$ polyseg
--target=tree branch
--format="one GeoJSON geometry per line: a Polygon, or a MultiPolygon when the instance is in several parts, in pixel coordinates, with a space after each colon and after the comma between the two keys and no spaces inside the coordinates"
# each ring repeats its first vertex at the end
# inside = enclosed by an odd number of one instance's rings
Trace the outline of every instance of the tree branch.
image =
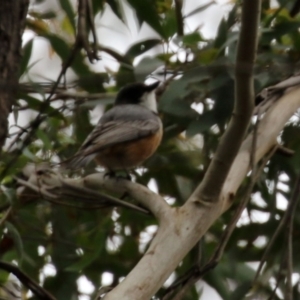
{"type": "Polygon", "coordinates": [[[0,151],[5,142],[8,131],[8,122],[7,120],[13,104],[14,104],[17,90],[19,74],[19,67],[21,56],[22,35],[25,27],[25,23],[29,2],[28,0],[22,0],[18,1],[0,1],[0,45],[1,43],[0,52],[0,87],[1,91],[0,100],[0,151]]]}
{"type": "Polygon", "coordinates": [[[38,297],[38,299],[45,300],[56,300],[54,296],[40,286],[23,272],[16,266],[12,264],[2,261],[0,261],[0,269],[4,270],[15,275],[20,281],[20,282],[30,290],[31,290],[34,295],[38,297]]]}
{"type": "Polygon", "coordinates": [[[253,68],[256,54],[258,31],[258,26],[260,18],[260,14],[261,0],[244,0],[242,10],[241,30],[238,44],[237,53],[235,75],[235,105],[232,117],[227,129],[222,138],[203,180],[190,199],[190,201],[197,201],[198,198],[204,201],[218,201],[222,188],[234,159],[240,147],[245,135],[252,114],[254,103],[253,68]]]}
{"type": "MultiPolygon", "coordinates": [[[[186,255],[205,233],[214,222],[231,204],[237,189],[247,174],[249,170],[253,139],[251,133],[243,143],[240,150],[233,163],[224,185],[220,198],[223,202],[223,206],[218,203],[198,202],[188,201],[180,208],[173,208],[164,221],[160,226],[158,231],[146,253],[135,267],[120,284],[105,296],[104,300],[149,300],[162,285],[186,255]]],[[[256,163],[277,144],[276,138],[288,120],[300,106],[300,87],[295,87],[278,100],[264,115],[261,121],[257,134],[257,140],[255,149],[254,162],[256,163]]]]}
{"type": "MultiPolygon", "coordinates": [[[[151,191],[146,187],[140,184],[123,179],[116,178],[104,178],[103,175],[98,173],[99,174],[95,174],[89,175],[82,179],[83,182],[86,187],[96,189],[103,189],[112,192],[116,193],[117,192],[121,194],[126,194],[131,197],[137,201],[143,206],[150,210],[160,223],[164,221],[171,211],[171,209],[164,199],[159,195],[151,191]]],[[[81,181],[79,179],[79,184],[81,181]]]]}
{"type": "Polygon", "coordinates": [[[175,9],[177,24],[177,32],[178,36],[183,36],[184,32],[184,20],[182,14],[182,12],[183,0],[175,0],[175,9]]]}
{"type": "MultiPolygon", "coordinates": [[[[256,149],[255,150],[255,163],[257,163],[273,146],[278,144],[276,140],[279,133],[281,131],[285,124],[293,114],[300,106],[300,86],[291,88],[269,109],[260,122],[260,127],[258,132],[256,149]]],[[[222,190],[222,197],[224,197],[223,207],[223,211],[228,209],[237,190],[242,181],[249,170],[250,162],[250,154],[249,149],[251,148],[252,140],[252,133],[244,141],[227,177],[226,181],[222,190]]]]}
{"type": "MultiPolygon", "coordinates": [[[[83,208],[102,208],[112,206],[120,206],[132,209],[147,214],[150,212],[142,208],[130,203],[100,192],[86,188],[84,185],[84,179],[79,180],[75,179],[65,179],[60,176],[60,174],[52,170],[40,167],[37,167],[27,181],[17,178],[16,179],[18,183],[27,188],[42,196],[47,200],[54,203],[63,205],[80,207],[83,208]],[[66,200],[70,200],[67,203],[66,200]]],[[[17,193],[20,198],[28,193],[25,189],[18,189],[17,193]]],[[[98,183],[97,190],[100,188],[98,183]]]]}

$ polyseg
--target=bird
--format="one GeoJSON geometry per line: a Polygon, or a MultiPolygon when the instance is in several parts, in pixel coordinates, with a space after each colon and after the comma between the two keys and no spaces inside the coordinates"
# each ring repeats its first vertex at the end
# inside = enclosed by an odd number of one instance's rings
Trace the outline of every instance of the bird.
{"type": "Polygon", "coordinates": [[[116,97],[113,108],[104,113],[95,127],[83,143],[75,155],[66,161],[69,168],[74,169],[78,169],[85,166],[93,160],[99,165],[105,168],[108,175],[114,175],[116,171],[123,170],[128,176],[129,171],[139,166],[148,158],[153,155],[161,142],[163,134],[163,126],[157,110],[156,96],[155,92],[160,82],[158,81],[148,85],[140,82],[127,85],[120,90],[116,97]]]}

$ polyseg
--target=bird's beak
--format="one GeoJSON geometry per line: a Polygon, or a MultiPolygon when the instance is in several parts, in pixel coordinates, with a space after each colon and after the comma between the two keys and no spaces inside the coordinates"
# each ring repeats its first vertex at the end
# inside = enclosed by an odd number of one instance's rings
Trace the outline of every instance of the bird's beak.
{"type": "Polygon", "coordinates": [[[156,81],[155,83],[148,85],[147,86],[147,91],[150,92],[154,90],[159,86],[160,82],[161,81],[156,81]]]}

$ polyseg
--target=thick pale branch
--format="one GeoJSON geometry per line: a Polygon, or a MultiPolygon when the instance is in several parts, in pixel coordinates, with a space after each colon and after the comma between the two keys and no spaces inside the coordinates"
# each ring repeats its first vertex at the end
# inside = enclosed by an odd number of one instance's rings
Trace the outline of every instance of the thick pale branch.
{"type": "MultiPolygon", "coordinates": [[[[258,131],[255,153],[255,162],[257,163],[273,146],[277,144],[277,136],[284,126],[284,125],[298,108],[300,107],[300,87],[295,87],[283,96],[273,105],[260,122],[260,125],[258,131]]],[[[230,206],[232,197],[236,192],[241,183],[249,171],[251,151],[251,147],[253,136],[251,133],[243,143],[239,152],[231,168],[222,191],[222,196],[225,200],[223,210],[226,210],[230,206]]]]}
{"type": "Polygon", "coordinates": [[[203,180],[190,199],[196,201],[200,198],[205,201],[217,201],[224,183],[233,161],[238,151],[243,140],[250,121],[254,105],[253,67],[256,54],[257,41],[261,2],[260,0],[243,0],[241,28],[237,52],[235,82],[235,105],[232,117],[227,130],[221,140],[214,157],[211,162],[207,172],[203,180]]]}
{"type": "MultiPolygon", "coordinates": [[[[249,171],[250,159],[253,138],[251,133],[244,142],[232,166],[223,188],[221,196],[222,203],[226,199],[226,206],[222,207],[219,203],[210,203],[203,201],[189,201],[182,207],[178,209],[172,209],[172,214],[159,229],[149,248],[144,256],[136,266],[120,284],[105,296],[104,300],[149,300],[163,284],[168,277],[192,248],[221,214],[228,208],[237,189],[249,171]]],[[[276,138],[287,121],[300,106],[300,86],[292,90],[277,101],[260,122],[259,128],[257,132],[257,140],[255,152],[255,160],[256,162],[264,156],[276,143],[276,138]]]]}
{"type": "Polygon", "coordinates": [[[15,275],[20,281],[25,286],[33,292],[39,299],[44,300],[56,300],[56,298],[47,291],[40,286],[27,275],[22,271],[16,265],[8,263],[4,261],[0,261],[0,269],[2,269],[6,271],[15,275]]]}
{"type": "Polygon", "coordinates": [[[76,200],[77,205],[81,205],[87,208],[93,207],[98,208],[110,206],[121,206],[145,213],[150,213],[143,208],[98,191],[107,191],[113,194],[123,195],[126,194],[136,200],[151,211],[156,216],[160,223],[164,221],[171,212],[171,209],[163,198],[141,185],[124,179],[116,178],[106,178],[100,173],[92,174],[80,179],[68,178],[64,178],[58,173],[46,166],[31,166],[30,171],[24,170],[29,175],[28,181],[17,178],[18,183],[22,185],[23,189],[18,189],[18,195],[25,198],[28,193],[24,188],[25,187],[43,196],[51,202],[60,203],[64,205],[74,205],[66,201],[59,202],[61,199],[76,200]]]}
{"type": "Polygon", "coordinates": [[[105,300],[115,300],[119,299],[126,300],[149,300],[162,285],[182,260],[184,257],[198,241],[201,235],[202,237],[219,215],[219,209],[217,205],[208,205],[203,207],[194,203],[190,203],[190,205],[179,209],[173,208],[171,214],[160,227],[148,250],[140,261],[121,283],[104,297],[105,300]]]}
{"type": "Polygon", "coordinates": [[[123,194],[125,193],[137,201],[142,205],[151,211],[156,217],[160,223],[164,221],[170,213],[171,209],[163,198],[157,194],[151,191],[146,187],[137,183],[132,182],[124,179],[104,178],[103,175],[98,173],[90,175],[84,178],[84,186],[91,188],[99,188],[113,192],[117,192],[123,194]]]}

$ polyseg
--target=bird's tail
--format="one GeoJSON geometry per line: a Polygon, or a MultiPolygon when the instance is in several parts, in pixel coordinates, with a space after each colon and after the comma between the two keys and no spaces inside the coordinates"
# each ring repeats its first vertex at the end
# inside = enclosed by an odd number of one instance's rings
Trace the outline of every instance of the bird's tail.
{"type": "Polygon", "coordinates": [[[76,170],[80,168],[84,167],[88,164],[94,159],[96,155],[94,154],[92,154],[85,156],[79,154],[75,154],[74,156],[60,163],[61,167],[65,169],[69,169],[76,170]]]}

